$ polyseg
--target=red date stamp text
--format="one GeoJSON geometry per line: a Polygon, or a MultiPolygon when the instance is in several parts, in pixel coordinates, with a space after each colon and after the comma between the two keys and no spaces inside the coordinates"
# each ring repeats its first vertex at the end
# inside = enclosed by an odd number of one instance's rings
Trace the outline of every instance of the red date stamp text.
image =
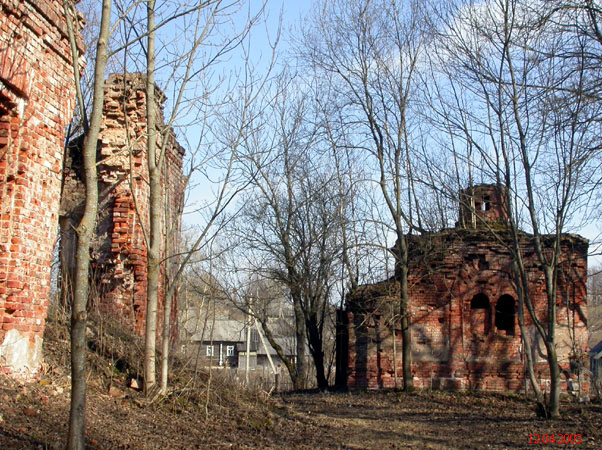
{"type": "Polygon", "coordinates": [[[562,444],[578,444],[582,442],[581,438],[581,434],[529,434],[529,443],[534,444],[547,444],[551,443],[562,444]]]}

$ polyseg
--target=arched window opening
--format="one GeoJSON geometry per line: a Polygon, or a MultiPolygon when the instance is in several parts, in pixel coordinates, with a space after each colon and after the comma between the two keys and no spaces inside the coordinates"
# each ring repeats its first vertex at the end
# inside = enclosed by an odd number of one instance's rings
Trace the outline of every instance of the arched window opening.
{"type": "Polygon", "coordinates": [[[515,300],[509,295],[505,295],[500,297],[496,304],[495,313],[495,326],[498,331],[505,331],[506,335],[513,336],[515,328],[515,300]]]}
{"type": "Polygon", "coordinates": [[[471,310],[480,309],[489,309],[490,307],[490,303],[488,298],[486,295],[481,293],[482,294],[477,294],[471,301],[471,310]]]}
{"type": "Polygon", "coordinates": [[[491,322],[490,303],[488,297],[484,294],[481,293],[474,296],[470,303],[471,315],[471,325],[473,334],[478,335],[485,335],[489,333],[491,326],[491,322]]]}

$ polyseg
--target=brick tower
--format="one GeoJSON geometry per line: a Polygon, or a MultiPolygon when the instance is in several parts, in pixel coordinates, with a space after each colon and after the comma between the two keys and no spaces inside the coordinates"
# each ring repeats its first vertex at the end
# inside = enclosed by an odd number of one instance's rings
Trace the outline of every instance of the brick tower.
{"type": "MultiPolygon", "coordinates": [[[[96,239],[93,244],[91,277],[94,283],[94,294],[91,299],[94,306],[116,323],[122,323],[139,334],[143,333],[146,315],[147,283],[147,251],[144,233],[149,231],[149,192],[146,127],[146,77],[138,73],[110,75],[106,81],[102,123],[98,145],[99,213],[97,223],[96,239]]],[[[167,141],[165,161],[161,176],[164,210],[162,229],[164,233],[161,252],[163,256],[177,253],[180,237],[180,225],[184,198],[185,178],[182,173],[184,150],[178,143],[172,130],[165,130],[161,107],[165,97],[156,86],[158,118],[158,136],[162,130],[167,141]]],[[[77,157],[79,151],[75,142],[67,156],[60,221],[62,230],[61,259],[68,272],[73,270],[76,238],[72,228],[79,222],[83,211],[83,185],[81,181],[81,164],[77,157]]],[[[166,272],[178,259],[171,257],[164,262],[159,282],[159,311],[165,303],[166,272]]],[[[176,308],[172,308],[173,318],[175,324],[176,308]]],[[[157,144],[160,149],[162,141],[159,135],[157,144]]]]}
{"type": "Polygon", "coordinates": [[[501,223],[508,221],[508,212],[506,206],[505,193],[506,191],[504,187],[499,185],[482,184],[460,191],[459,225],[464,228],[482,228],[485,223],[492,223],[496,222],[501,223]]]}

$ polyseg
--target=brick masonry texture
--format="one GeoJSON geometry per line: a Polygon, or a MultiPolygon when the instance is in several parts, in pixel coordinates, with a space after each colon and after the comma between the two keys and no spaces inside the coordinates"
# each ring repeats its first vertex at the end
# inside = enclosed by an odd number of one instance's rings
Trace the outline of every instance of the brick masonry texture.
{"type": "MultiPolygon", "coordinates": [[[[147,158],[145,77],[140,74],[112,74],[106,82],[103,116],[98,146],[99,192],[99,212],[96,241],[92,253],[92,275],[94,290],[91,307],[98,307],[102,313],[140,334],[144,331],[146,312],[147,280],[147,248],[144,234],[149,232],[149,191],[147,158]]],[[[180,239],[180,228],[185,186],[185,178],[182,173],[184,150],[177,142],[172,130],[168,130],[165,162],[162,174],[163,201],[166,206],[161,228],[164,232],[161,251],[163,257],[177,253],[180,239]]],[[[82,170],[79,155],[79,142],[75,141],[71,147],[65,166],[61,215],[62,232],[61,255],[64,267],[74,269],[75,237],[72,226],[78,223],[83,212],[83,185],[81,181],[82,170]]],[[[159,292],[159,319],[161,323],[165,297],[166,272],[177,263],[177,258],[169,258],[162,265],[159,292]]],[[[158,131],[165,129],[162,114],[163,94],[157,88],[159,118],[158,131]]],[[[176,307],[172,316],[173,336],[176,335],[176,307]]],[[[160,149],[162,142],[160,135],[157,144],[160,149]]]]}
{"type": "MultiPolygon", "coordinates": [[[[3,0],[0,4],[0,370],[18,376],[29,376],[38,371],[42,363],[41,345],[50,292],[50,271],[53,248],[56,242],[63,157],[64,130],[72,116],[74,105],[74,88],[72,64],[62,3],[50,0],[3,0]]],[[[79,40],[78,45],[81,53],[82,45],[79,40]]]]}
{"type": "MultiPolygon", "coordinates": [[[[489,184],[460,193],[472,208],[461,208],[460,217],[463,225],[437,233],[409,238],[410,267],[408,281],[412,338],[412,370],[415,387],[519,391],[525,388],[525,358],[518,321],[518,301],[512,278],[512,259],[507,249],[510,239],[502,230],[498,232],[499,241],[487,230],[474,224],[483,223],[470,215],[477,214],[490,224],[500,224],[504,217],[497,188],[489,184]],[[483,198],[489,204],[481,205],[483,198]]],[[[379,283],[360,287],[347,296],[347,379],[349,387],[395,388],[395,370],[401,387],[402,380],[401,353],[401,332],[398,321],[392,320],[392,315],[399,313],[399,288],[397,277],[379,283]],[[397,356],[393,357],[393,335],[397,356]]],[[[559,359],[566,378],[572,377],[569,358],[574,348],[579,352],[587,349],[586,288],[588,241],[576,235],[564,235],[562,241],[562,258],[563,276],[558,280],[557,329],[556,339],[559,359]]],[[[522,252],[528,268],[531,294],[538,316],[546,321],[546,297],[543,273],[539,270],[533,245],[527,234],[522,237],[522,252]]],[[[549,382],[544,346],[538,337],[533,323],[525,309],[525,330],[532,345],[537,377],[544,390],[549,382]]]]}

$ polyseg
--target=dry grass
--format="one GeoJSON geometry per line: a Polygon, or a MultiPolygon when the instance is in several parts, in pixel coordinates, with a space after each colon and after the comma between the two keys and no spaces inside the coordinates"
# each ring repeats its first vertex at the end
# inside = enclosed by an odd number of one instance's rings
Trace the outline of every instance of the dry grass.
{"type": "MultiPolygon", "coordinates": [[[[89,365],[87,417],[87,442],[89,448],[105,449],[278,448],[524,448],[555,448],[568,446],[563,444],[529,444],[529,435],[571,434],[580,436],[583,443],[569,447],[598,448],[602,445],[602,409],[599,404],[581,405],[564,403],[562,421],[544,421],[537,418],[530,403],[520,397],[496,394],[429,392],[402,394],[392,392],[316,393],[295,393],[269,396],[261,389],[247,389],[232,377],[225,376],[219,371],[195,373],[185,361],[176,361],[173,367],[171,390],[167,396],[148,399],[139,392],[129,388],[129,381],[140,374],[140,341],[130,336],[119,327],[94,321],[89,332],[89,365]]],[[[69,336],[66,317],[56,314],[49,319],[45,341],[46,371],[35,383],[21,384],[0,375],[0,448],[64,448],[69,407],[68,350],[69,336]]]]}

